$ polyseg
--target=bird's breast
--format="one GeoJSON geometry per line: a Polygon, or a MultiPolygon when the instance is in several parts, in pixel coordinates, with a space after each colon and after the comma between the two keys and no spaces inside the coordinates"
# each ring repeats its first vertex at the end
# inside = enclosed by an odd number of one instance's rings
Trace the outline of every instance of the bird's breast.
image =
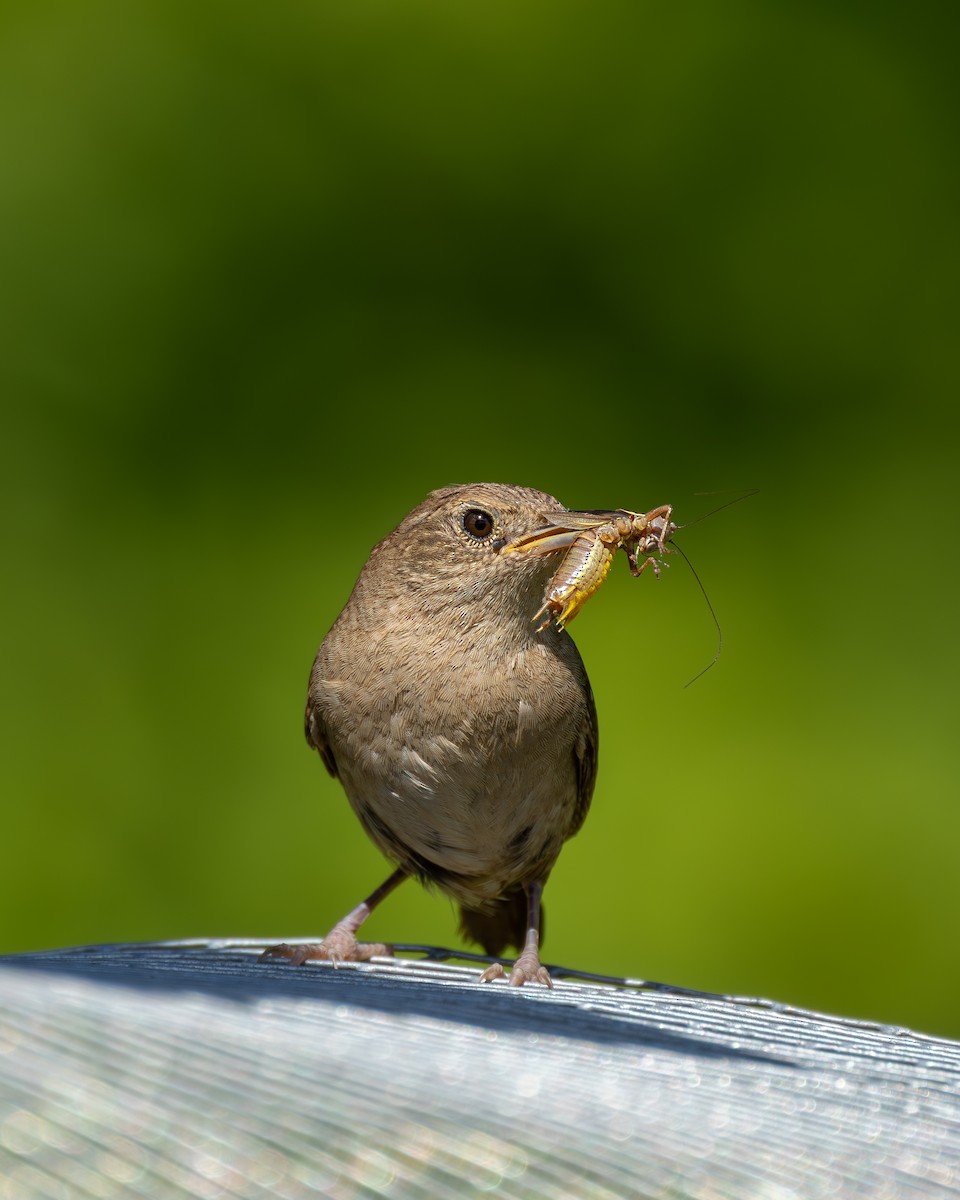
{"type": "Polygon", "coordinates": [[[545,638],[507,647],[461,645],[445,655],[425,642],[415,647],[380,644],[348,668],[323,661],[322,651],[311,685],[311,697],[323,720],[347,795],[368,832],[387,854],[423,872],[423,864],[434,864],[442,885],[457,894],[446,875],[472,880],[468,894],[476,899],[477,887],[489,888],[493,896],[547,859],[551,866],[566,835],[578,793],[573,749],[587,715],[586,678],[577,658],[571,661],[545,638]]]}

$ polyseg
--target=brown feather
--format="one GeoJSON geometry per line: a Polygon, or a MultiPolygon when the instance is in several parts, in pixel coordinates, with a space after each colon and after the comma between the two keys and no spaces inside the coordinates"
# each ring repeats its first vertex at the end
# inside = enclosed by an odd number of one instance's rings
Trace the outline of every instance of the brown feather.
{"type": "MultiPolygon", "coordinates": [[[[485,953],[497,958],[509,946],[521,951],[525,942],[527,930],[527,900],[523,889],[518,887],[508,891],[484,912],[460,906],[460,932],[469,940],[481,945],[485,953]]],[[[544,925],[543,907],[541,906],[540,941],[542,945],[544,925]]]]}
{"type": "Polygon", "coordinates": [[[317,750],[329,773],[332,777],[337,778],[339,774],[336,762],[321,718],[308,697],[305,715],[305,736],[309,746],[317,750]]]}

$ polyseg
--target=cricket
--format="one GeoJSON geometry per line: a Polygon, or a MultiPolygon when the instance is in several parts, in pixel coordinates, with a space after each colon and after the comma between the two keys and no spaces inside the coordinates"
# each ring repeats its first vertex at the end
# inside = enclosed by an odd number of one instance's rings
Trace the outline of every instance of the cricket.
{"type": "Polygon", "coordinates": [[[640,514],[626,509],[558,513],[556,521],[516,540],[504,547],[503,553],[523,552],[543,556],[567,550],[562,562],[546,586],[543,605],[534,615],[534,621],[543,618],[537,632],[548,627],[552,621],[558,630],[564,629],[603,583],[618,549],[625,549],[632,575],[639,577],[649,566],[657,577],[664,565],[660,556],[671,552],[667,544],[678,527],[672,520],[672,505],[665,504],[640,514]]]}

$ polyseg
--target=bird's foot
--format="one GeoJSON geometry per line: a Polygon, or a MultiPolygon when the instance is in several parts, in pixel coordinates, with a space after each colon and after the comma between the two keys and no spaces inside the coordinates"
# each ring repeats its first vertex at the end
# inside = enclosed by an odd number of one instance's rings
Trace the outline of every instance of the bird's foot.
{"type": "MultiPolygon", "coordinates": [[[[538,982],[552,989],[554,985],[547,969],[541,965],[537,950],[528,946],[513,965],[508,981],[511,986],[519,987],[528,982],[538,982]]],[[[495,963],[486,969],[480,976],[480,982],[488,982],[505,977],[506,973],[501,963],[495,963]]]]}
{"type": "Polygon", "coordinates": [[[367,961],[374,957],[391,957],[395,951],[391,944],[358,942],[356,934],[375,907],[407,877],[405,868],[397,868],[387,880],[333,927],[331,931],[318,943],[291,945],[283,943],[268,948],[260,955],[260,960],[273,957],[286,958],[294,965],[298,966],[309,960],[330,961],[335,967],[341,962],[351,961],[356,962],[367,961]]]}
{"type": "Polygon", "coordinates": [[[389,956],[393,953],[392,945],[358,942],[354,930],[340,923],[319,942],[290,945],[283,943],[269,947],[260,955],[260,961],[274,957],[289,959],[292,965],[299,966],[309,960],[330,961],[335,967],[342,962],[356,962],[367,961],[374,957],[389,956]]]}

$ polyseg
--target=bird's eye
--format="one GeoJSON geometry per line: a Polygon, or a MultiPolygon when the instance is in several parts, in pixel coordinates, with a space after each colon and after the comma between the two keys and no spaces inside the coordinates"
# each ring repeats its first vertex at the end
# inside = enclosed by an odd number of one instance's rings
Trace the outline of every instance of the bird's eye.
{"type": "Polygon", "coordinates": [[[485,540],[490,537],[494,529],[494,519],[491,514],[481,509],[471,508],[464,513],[461,519],[463,529],[470,536],[479,540],[485,540]]]}

